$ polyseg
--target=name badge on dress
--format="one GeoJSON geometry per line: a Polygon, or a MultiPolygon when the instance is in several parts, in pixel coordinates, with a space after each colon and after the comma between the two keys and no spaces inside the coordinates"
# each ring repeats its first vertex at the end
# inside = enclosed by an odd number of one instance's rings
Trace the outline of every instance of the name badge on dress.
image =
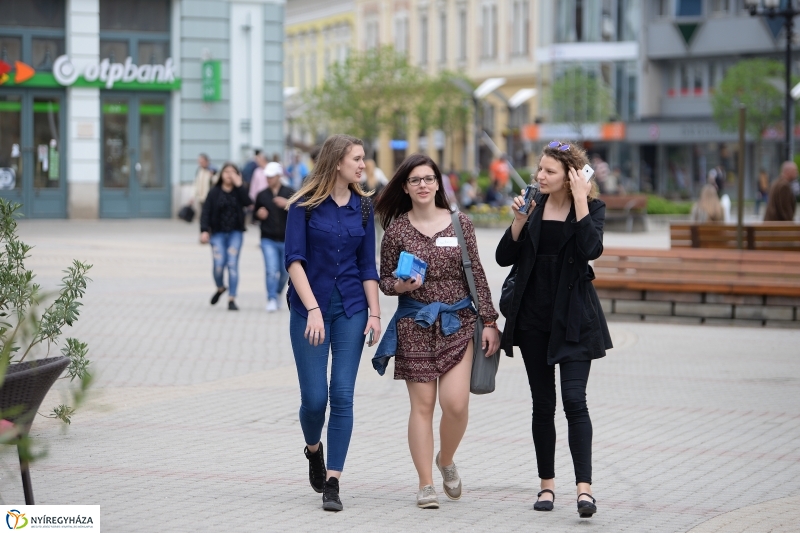
{"type": "Polygon", "coordinates": [[[438,237],[436,240],[436,247],[458,247],[458,241],[457,237],[438,237]]]}

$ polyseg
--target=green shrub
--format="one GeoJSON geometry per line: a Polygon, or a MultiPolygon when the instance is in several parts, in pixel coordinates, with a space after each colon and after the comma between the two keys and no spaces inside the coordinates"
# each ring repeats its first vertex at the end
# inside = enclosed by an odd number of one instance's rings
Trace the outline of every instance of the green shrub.
{"type": "Polygon", "coordinates": [[[686,215],[691,213],[692,202],[672,201],[656,195],[648,195],[647,208],[647,213],[654,215],[686,215]]]}

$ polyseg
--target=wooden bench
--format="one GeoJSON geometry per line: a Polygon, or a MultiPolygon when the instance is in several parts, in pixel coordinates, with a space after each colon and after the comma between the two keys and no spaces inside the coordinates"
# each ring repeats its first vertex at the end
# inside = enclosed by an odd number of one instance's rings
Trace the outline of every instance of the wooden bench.
{"type": "Polygon", "coordinates": [[[647,205],[647,197],[644,195],[600,195],[600,199],[606,204],[606,222],[613,222],[616,220],[624,220],[626,231],[630,234],[634,228],[634,221],[637,219],[641,221],[641,231],[647,231],[647,221],[646,217],[647,205]]]}
{"type": "MultiPolygon", "coordinates": [[[[671,248],[697,248],[738,249],[737,242],[737,228],[736,224],[673,222],[670,226],[671,248]]],[[[789,222],[765,222],[743,225],[743,240],[744,248],[749,250],[786,251],[800,252],[800,224],[789,222]]]]}
{"type": "Polygon", "coordinates": [[[681,248],[669,250],[653,250],[608,248],[593,264],[596,277],[593,283],[598,291],[606,313],[625,315],[643,320],[680,321],[702,323],[740,322],[755,325],[771,325],[800,328],[800,254],[790,252],[681,248]]]}

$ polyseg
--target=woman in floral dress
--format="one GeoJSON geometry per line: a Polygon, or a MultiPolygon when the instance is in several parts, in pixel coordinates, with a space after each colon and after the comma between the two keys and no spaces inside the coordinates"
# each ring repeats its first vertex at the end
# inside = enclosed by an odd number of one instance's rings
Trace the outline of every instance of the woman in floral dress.
{"type": "MultiPolygon", "coordinates": [[[[389,356],[395,356],[395,379],[406,380],[411,405],[408,434],[410,451],[419,476],[418,506],[422,508],[438,508],[439,504],[433,484],[432,471],[434,444],[432,421],[438,392],[442,415],[440,426],[440,450],[434,460],[444,479],[443,489],[448,498],[456,500],[461,497],[461,481],[453,459],[468,422],[469,389],[473,351],[472,342],[476,318],[462,264],[462,258],[439,168],[429,157],[416,153],[403,162],[377,202],[375,211],[386,231],[382,243],[379,287],[386,295],[399,296],[398,310],[388,327],[377,353],[375,366],[382,374],[389,356]],[[401,281],[393,275],[402,251],[410,252],[428,264],[424,281],[419,277],[401,281]]],[[[473,225],[465,215],[458,214],[472,264],[479,298],[479,313],[485,324],[482,341],[488,356],[499,348],[499,335],[495,321],[498,315],[493,306],[485,274],[480,262],[473,225]]]]}

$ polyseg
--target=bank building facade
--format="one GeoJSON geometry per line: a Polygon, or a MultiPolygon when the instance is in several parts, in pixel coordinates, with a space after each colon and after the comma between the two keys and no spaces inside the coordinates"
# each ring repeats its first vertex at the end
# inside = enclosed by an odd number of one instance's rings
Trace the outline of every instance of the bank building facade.
{"type": "Polygon", "coordinates": [[[255,148],[281,154],[283,146],[282,65],[284,4],[279,0],[0,0],[0,197],[20,203],[25,218],[169,218],[188,200],[200,153],[206,153],[217,168],[225,161],[244,162],[255,148]]]}

